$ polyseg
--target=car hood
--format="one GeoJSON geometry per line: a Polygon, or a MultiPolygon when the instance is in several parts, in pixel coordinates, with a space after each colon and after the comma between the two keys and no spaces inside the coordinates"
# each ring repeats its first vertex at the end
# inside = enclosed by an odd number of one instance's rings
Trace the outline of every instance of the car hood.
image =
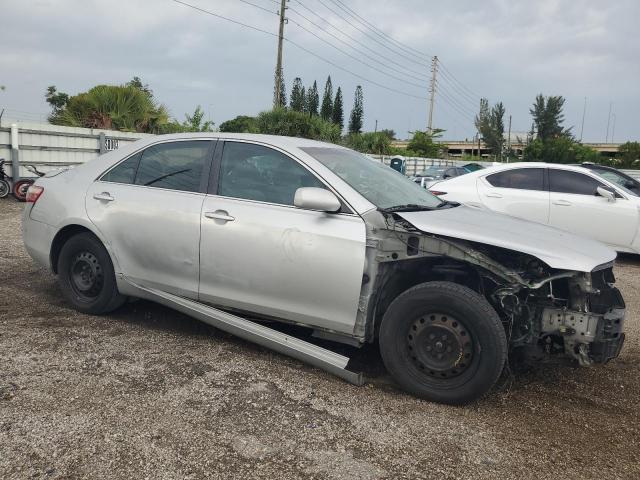
{"type": "Polygon", "coordinates": [[[583,238],[555,228],[494,212],[463,206],[438,210],[397,213],[404,219],[423,232],[486,244],[525,253],[536,257],[554,269],[571,270],[589,272],[598,266],[613,261],[616,257],[616,252],[596,241],[583,238]]]}

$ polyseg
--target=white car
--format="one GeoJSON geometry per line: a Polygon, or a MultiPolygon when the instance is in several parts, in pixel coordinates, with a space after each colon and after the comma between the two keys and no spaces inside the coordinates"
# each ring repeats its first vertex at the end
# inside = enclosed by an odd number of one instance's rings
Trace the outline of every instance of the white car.
{"type": "Polygon", "coordinates": [[[621,252],[640,253],[640,238],[638,234],[640,221],[640,198],[625,188],[610,181],[589,169],[579,166],[528,162],[507,164],[478,171],[432,185],[429,189],[441,198],[462,203],[474,207],[483,208],[559,228],[578,235],[598,240],[621,252]]]}

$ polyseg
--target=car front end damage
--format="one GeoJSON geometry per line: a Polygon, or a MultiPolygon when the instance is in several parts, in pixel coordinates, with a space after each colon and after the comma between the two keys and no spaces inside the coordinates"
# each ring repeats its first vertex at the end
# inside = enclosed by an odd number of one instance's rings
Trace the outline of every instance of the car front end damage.
{"type": "Polygon", "coordinates": [[[502,320],[512,359],[533,362],[573,359],[583,366],[607,362],[619,355],[625,339],[623,331],[625,311],[624,300],[616,287],[612,261],[598,266],[587,272],[553,268],[531,254],[483,243],[429,233],[421,230],[399,216],[375,213],[368,217],[368,251],[363,294],[361,299],[362,333],[370,341],[376,336],[375,327],[389,302],[399,292],[421,282],[437,280],[449,281],[465,285],[482,294],[491,304],[502,320]]]}

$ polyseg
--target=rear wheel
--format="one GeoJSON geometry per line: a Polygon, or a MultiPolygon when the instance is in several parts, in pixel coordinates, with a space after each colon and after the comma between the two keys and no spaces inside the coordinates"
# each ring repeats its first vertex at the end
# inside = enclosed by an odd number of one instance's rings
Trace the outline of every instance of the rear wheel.
{"type": "Polygon", "coordinates": [[[70,238],[62,247],[58,261],[59,284],[66,299],[78,310],[85,313],[96,314],[107,313],[120,307],[125,301],[127,297],[120,295],[117,289],[113,265],[107,251],[100,241],[92,233],[81,233],[70,238]]]}
{"type": "Polygon", "coordinates": [[[380,329],[379,339],[381,354],[386,367],[402,388],[425,399],[448,404],[463,404],[477,399],[486,393],[499,378],[507,358],[507,342],[505,332],[498,315],[485,298],[467,287],[448,282],[429,282],[414,287],[400,295],[390,306],[384,316],[380,329]]]}
{"type": "Polygon", "coordinates": [[[0,198],[6,198],[9,193],[11,189],[9,184],[6,180],[2,179],[0,179],[0,198]]]}
{"type": "Polygon", "coordinates": [[[18,201],[23,202],[26,200],[27,191],[30,185],[34,184],[34,180],[29,179],[19,180],[19,181],[15,182],[13,189],[13,193],[15,197],[18,201]]]}

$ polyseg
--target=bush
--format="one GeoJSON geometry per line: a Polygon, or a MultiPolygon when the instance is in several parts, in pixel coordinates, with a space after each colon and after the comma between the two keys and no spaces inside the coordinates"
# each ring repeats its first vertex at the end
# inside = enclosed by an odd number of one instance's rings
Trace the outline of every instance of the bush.
{"type": "Polygon", "coordinates": [[[566,136],[563,136],[555,138],[551,138],[544,141],[540,139],[534,139],[524,150],[523,161],[535,161],[566,164],[588,162],[599,163],[601,157],[599,153],[593,149],[583,145],[566,136]]]}
{"type": "Polygon", "coordinates": [[[440,146],[433,141],[433,136],[426,132],[422,131],[415,131],[412,138],[407,146],[407,150],[416,156],[431,158],[437,158],[440,154],[440,146]]]}
{"type": "Polygon", "coordinates": [[[640,142],[633,142],[629,141],[619,146],[619,153],[616,164],[617,162],[621,168],[640,168],[640,142]]]}
{"type": "Polygon", "coordinates": [[[334,143],[339,143],[341,139],[341,130],[339,125],[323,120],[317,116],[311,116],[306,113],[291,110],[279,109],[275,109],[271,111],[266,111],[259,114],[256,120],[257,129],[259,133],[277,135],[306,138],[326,141],[334,143]]]}
{"type": "Polygon", "coordinates": [[[245,116],[237,116],[236,118],[226,121],[220,124],[219,129],[221,132],[234,133],[258,133],[258,129],[256,119],[255,117],[245,116]]]}
{"type": "Polygon", "coordinates": [[[346,136],[344,140],[344,145],[355,150],[366,153],[370,153],[382,155],[388,155],[392,153],[391,141],[388,135],[383,132],[368,132],[360,134],[353,133],[346,136]]]}

